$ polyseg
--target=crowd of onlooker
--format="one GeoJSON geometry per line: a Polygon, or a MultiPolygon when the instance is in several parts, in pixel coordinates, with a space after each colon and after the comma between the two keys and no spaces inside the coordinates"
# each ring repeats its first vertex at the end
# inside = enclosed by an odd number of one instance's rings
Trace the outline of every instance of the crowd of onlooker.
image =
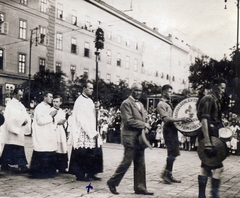
{"type": "MultiPolygon", "coordinates": [[[[109,111],[105,109],[100,109],[99,122],[99,130],[102,136],[103,142],[117,143],[121,143],[120,127],[121,119],[119,110],[110,109],[109,111]]],[[[229,149],[230,154],[240,155],[240,122],[236,119],[234,119],[230,122],[226,122],[224,127],[220,130],[220,135],[221,137],[221,130],[225,131],[230,135],[226,137],[224,134],[221,138],[224,142],[225,141],[229,149]]],[[[147,137],[152,147],[159,148],[166,148],[164,141],[162,129],[163,123],[159,115],[154,113],[149,113],[148,117],[148,121],[152,128],[147,135],[147,137]]],[[[196,151],[199,145],[197,132],[195,135],[188,136],[178,131],[180,149],[187,151],[196,151]]]]}

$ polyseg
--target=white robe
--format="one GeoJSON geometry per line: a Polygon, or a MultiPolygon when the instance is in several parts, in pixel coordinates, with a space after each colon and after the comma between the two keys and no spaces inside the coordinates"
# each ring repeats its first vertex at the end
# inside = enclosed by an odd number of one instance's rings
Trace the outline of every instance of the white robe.
{"type": "MultiPolygon", "coordinates": [[[[58,125],[57,123],[61,120],[65,119],[66,114],[65,111],[60,108],[57,113],[54,118],[55,120],[54,125],[54,129],[56,133],[57,137],[57,143],[58,147],[56,152],[59,153],[63,154],[67,153],[67,144],[66,135],[63,125],[58,125]]],[[[53,110],[55,110],[55,108],[50,108],[53,110]]]]}
{"type": "Polygon", "coordinates": [[[93,138],[98,134],[99,134],[96,130],[96,121],[94,104],[92,100],[81,95],[80,95],[75,102],[72,114],[72,123],[69,140],[69,143],[72,144],[75,149],[80,148],[78,147],[85,148],[95,148],[96,146],[101,147],[99,146],[102,145],[102,141],[100,137],[98,137],[97,146],[96,144],[96,140],[93,138]]]}
{"type": "Polygon", "coordinates": [[[34,151],[41,152],[52,152],[57,150],[57,137],[56,132],[54,129],[54,125],[52,116],[50,115],[51,109],[50,105],[44,102],[41,102],[41,103],[37,105],[35,109],[33,122],[32,126],[33,132],[32,137],[33,143],[33,147],[34,151]]]}
{"type": "Polygon", "coordinates": [[[31,119],[24,106],[20,101],[14,98],[7,102],[7,104],[4,113],[5,121],[1,128],[3,139],[3,143],[6,144],[10,144],[15,145],[24,146],[25,134],[29,134],[31,131],[31,119]],[[25,121],[29,121],[26,125],[22,125],[25,121]]]}

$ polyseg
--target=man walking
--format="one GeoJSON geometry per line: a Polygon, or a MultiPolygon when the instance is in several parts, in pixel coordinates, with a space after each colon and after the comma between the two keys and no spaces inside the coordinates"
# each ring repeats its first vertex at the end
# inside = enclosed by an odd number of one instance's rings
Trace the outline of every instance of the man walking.
{"type": "Polygon", "coordinates": [[[165,144],[167,148],[167,153],[166,166],[164,172],[163,170],[162,178],[166,184],[171,184],[172,182],[179,183],[182,181],[175,179],[172,175],[173,164],[175,160],[176,157],[180,155],[179,146],[178,131],[174,125],[173,123],[183,121],[187,122],[191,121],[191,119],[186,117],[180,118],[173,118],[173,107],[171,103],[172,90],[172,86],[168,85],[164,85],[162,88],[162,97],[159,102],[157,106],[157,111],[160,115],[164,123],[163,128],[163,134],[165,142],[165,144]]]}
{"type": "Polygon", "coordinates": [[[100,178],[94,175],[103,171],[103,162],[102,149],[100,141],[100,136],[96,129],[96,120],[95,109],[93,101],[89,98],[93,92],[93,85],[89,80],[83,84],[83,91],[82,93],[75,102],[73,109],[72,118],[72,123],[69,140],[73,147],[71,155],[69,169],[69,173],[76,175],[76,180],[81,181],[100,180],[100,178]]]}
{"type": "Polygon", "coordinates": [[[30,168],[30,172],[34,177],[41,178],[50,178],[54,177],[56,173],[55,160],[55,155],[57,148],[57,139],[56,132],[54,129],[54,124],[55,120],[54,117],[57,113],[57,109],[53,110],[50,105],[52,103],[53,97],[52,93],[46,91],[43,96],[44,97],[42,102],[36,106],[34,114],[33,125],[33,132],[32,136],[33,142],[33,151],[30,168]]]}
{"type": "Polygon", "coordinates": [[[18,165],[21,172],[26,172],[28,171],[26,155],[25,156],[24,145],[25,138],[24,136],[26,132],[30,134],[30,117],[26,110],[24,106],[20,101],[23,96],[23,91],[17,87],[13,92],[13,97],[7,104],[4,112],[5,122],[2,127],[4,138],[4,143],[5,143],[1,159],[2,163],[1,170],[6,171],[10,170],[10,165],[18,165]]]}
{"type": "Polygon", "coordinates": [[[151,195],[155,194],[154,193],[147,191],[146,183],[145,162],[145,158],[144,153],[145,147],[143,148],[139,142],[139,138],[143,129],[151,129],[150,124],[146,123],[147,117],[147,113],[143,106],[141,102],[138,101],[142,93],[142,87],[140,84],[134,83],[131,88],[131,95],[127,99],[123,101],[120,108],[122,125],[121,136],[122,143],[124,147],[124,155],[122,161],[115,172],[112,176],[107,182],[110,191],[114,194],[119,194],[116,189],[116,188],[120,183],[123,177],[127,171],[133,160],[134,166],[134,188],[135,194],[151,195]]]}
{"type": "MultiPolygon", "coordinates": [[[[226,87],[226,81],[222,78],[214,78],[211,84],[212,91],[201,99],[197,108],[198,110],[197,114],[198,118],[201,122],[202,126],[202,130],[204,138],[205,152],[210,156],[214,153],[213,148],[211,141],[211,136],[219,138],[219,128],[223,127],[221,119],[221,106],[220,101],[225,91],[226,87]]],[[[214,166],[209,166],[201,162],[201,172],[198,176],[199,190],[199,198],[206,198],[205,191],[207,183],[208,177],[209,175],[213,176],[211,181],[212,185],[212,197],[215,198],[219,197],[218,195],[218,191],[220,184],[221,174],[223,171],[223,164],[222,162],[214,166]]]]}

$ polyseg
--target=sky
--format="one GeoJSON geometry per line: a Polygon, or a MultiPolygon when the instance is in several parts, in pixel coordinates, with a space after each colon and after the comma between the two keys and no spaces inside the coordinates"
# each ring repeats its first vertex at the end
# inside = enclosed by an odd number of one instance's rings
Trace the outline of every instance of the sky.
{"type": "Polygon", "coordinates": [[[156,27],[162,35],[168,36],[168,34],[172,34],[173,38],[177,37],[187,43],[199,49],[213,59],[220,60],[224,57],[224,53],[229,59],[232,50],[229,48],[236,47],[237,39],[237,0],[227,0],[227,4],[224,0],[103,0],[103,1],[116,8],[122,11],[126,14],[136,19],[141,22],[145,22],[151,28],[156,27]],[[226,4],[227,9],[224,9],[226,4]]]}

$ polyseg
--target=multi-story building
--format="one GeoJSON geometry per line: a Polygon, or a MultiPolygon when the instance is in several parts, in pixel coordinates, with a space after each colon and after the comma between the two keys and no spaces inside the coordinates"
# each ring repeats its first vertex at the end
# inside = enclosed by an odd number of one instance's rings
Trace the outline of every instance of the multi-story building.
{"type": "Polygon", "coordinates": [[[118,83],[120,79],[124,80],[128,83],[147,81],[161,85],[167,83],[171,83],[177,92],[187,87],[190,47],[183,43],[178,43],[170,36],[164,36],[158,32],[157,28],[151,28],[103,2],[98,0],[0,0],[0,104],[4,104],[4,98],[15,86],[27,80],[40,70],[50,69],[56,71],[60,69],[67,74],[69,80],[73,80],[84,73],[88,73],[90,79],[94,79],[96,74],[95,45],[94,41],[96,28],[101,27],[104,31],[105,37],[104,48],[101,52],[98,60],[99,70],[99,76],[106,81],[118,83]]]}

